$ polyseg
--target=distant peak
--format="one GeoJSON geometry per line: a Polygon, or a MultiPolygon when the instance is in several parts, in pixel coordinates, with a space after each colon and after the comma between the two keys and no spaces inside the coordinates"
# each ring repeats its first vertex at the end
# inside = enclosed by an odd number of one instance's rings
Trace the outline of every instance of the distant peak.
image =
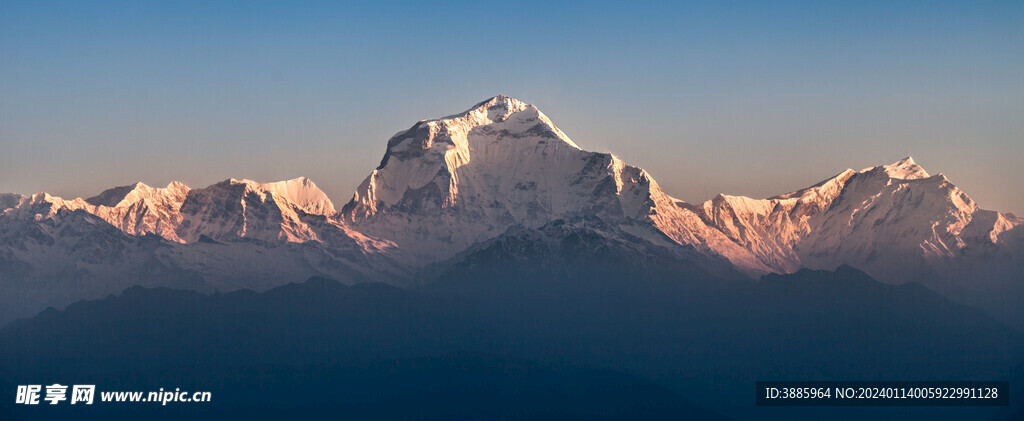
{"type": "Polygon", "coordinates": [[[537,138],[556,138],[576,149],[581,149],[570,139],[542,112],[535,106],[515,98],[504,95],[497,95],[477,104],[462,114],[446,118],[441,120],[459,121],[472,127],[498,123],[505,124],[497,129],[498,131],[510,133],[512,138],[532,137],[537,138]]]}
{"type": "Polygon", "coordinates": [[[552,139],[576,149],[581,149],[555,126],[553,122],[536,107],[514,98],[503,95],[497,95],[477,104],[464,112],[443,117],[420,120],[409,129],[398,133],[389,139],[386,152],[377,170],[384,169],[393,158],[403,161],[420,161],[416,158],[429,157],[431,166],[439,161],[443,164],[447,164],[446,157],[453,154],[458,156],[457,161],[465,163],[470,159],[468,142],[470,133],[475,132],[482,136],[494,139],[529,139],[536,142],[518,142],[527,147],[531,144],[543,144],[552,139]]]}
{"type": "Polygon", "coordinates": [[[329,215],[335,213],[335,208],[325,193],[317,187],[313,181],[301,176],[296,178],[274,182],[263,183],[247,179],[237,179],[231,178],[216,185],[245,185],[247,190],[267,192],[277,197],[286,199],[294,204],[307,213],[314,214],[329,215]]]}
{"type": "Polygon", "coordinates": [[[470,109],[495,106],[510,105],[516,106],[517,105],[529,105],[524,102],[518,99],[505,95],[499,94],[477,104],[470,109]]]}
{"type": "Polygon", "coordinates": [[[314,182],[306,177],[301,176],[292,179],[270,182],[261,182],[249,179],[239,179],[231,178],[217,184],[246,185],[256,188],[263,189],[272,189],[276,187],[301,186],[317,188],[314,182]]]}
{"type": "Polygon", "coordinates": [[[188,189],[188,186],[181,182],[177,181],[172,181],[165,187],[168,189],[178,190],[181,189],[188,189]]]}
{"type": "Polygon", "coordinates": [[[860,171],[860,173],[873,173],[880,174],[884,173],[888,178],[895,179],[909,180],[922,179],[932,177],[923,168],[916,163],[912,157],[908,156],[891,164],[874,167],[869,167],[860,171]]]}
{"type": "Polygon", "coordinates": [[[266,183],[254,183],[265,189],[293,188],[298,187],[318,189],[318,188],[314,182],[306,177],[302,176],[296,178],[274,182],[266,183]]]}
{"type": "Polygon", "coordinates": [[[912,179],[919,179],[926,178],[930,176],[922,167],[917,164],[911,156],[909,156],[894,163],[887,165],[881,167],[890,178],[911,180],[912,179]]]}
{"type": "Polygon", "coordinates": [[[129,185],[116,187],[106,190],[95,196],[84,200],[88,203],[95,206],[115,207],[123,203],[133,203],[147,197],[154,197],[164,195],[169,196],[181,196],[189,190],[189,187],[178,181],[173,181],[168,184],[166,188],[154,188],[142,182],[137,182],[129,185]]]}
{"type": "Polygon", "coordinates": [[[439,120],[467,119],[474,120],[479,124],[486,122],[497,122],[504,121],[513,114],[531,108],[537,109],[536,107],[515,98],[504,95],[498,95],[476,104],[469,109],[462,113],[446,117],[439,120]]]}
{"type": "Polygon", "coordinates": [[[111,188],[106,190],[95,196],[85,199],[86,202],[95,206],[101,206],[114,207],[119,203],[131,192],[138,188],[149,188],[143,182],[137,182],[133,184],[111,188]]]}

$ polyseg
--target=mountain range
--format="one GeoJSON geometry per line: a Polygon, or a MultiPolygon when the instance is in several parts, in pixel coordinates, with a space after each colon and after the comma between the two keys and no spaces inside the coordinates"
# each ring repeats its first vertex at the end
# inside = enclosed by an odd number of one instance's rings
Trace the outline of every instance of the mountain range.
{"type": "Polygon", "coordinates": [[[612,252],[657,266],[699,271],[717,279],[734,280],[850,265],[885,283],[918,282],[956,301],[977,305],[1012,325],[1023,326],[1024,218],[983,209],[942,174],[931,175],[910,158],[858,171],[847,169],[812,186],[766,199],[719,195],[703,203],[686,203],[667,194],[647,171],[625,163],[616,155],[583,150],[536,107],[507,96],[495,96],[457,115],[420,121],[389,139],[383,159],[340,210],[312,181],[303,177],[270,183],[231,179],[195,190],[177,181],[160,188],[138,183],[107,190],[93,197],[69,200],[45,194],[0,194],[0,323],[84,299],[100,298],[134,285],[171,287],[199,291],[266,290],[299,279],[322,276],[354,283],[379,281],[401,286],[420,285],[437,279],[450,267],[467,264],[494,247],[535,255],[543,244],[557,244],[562,257],[612,252]]]}

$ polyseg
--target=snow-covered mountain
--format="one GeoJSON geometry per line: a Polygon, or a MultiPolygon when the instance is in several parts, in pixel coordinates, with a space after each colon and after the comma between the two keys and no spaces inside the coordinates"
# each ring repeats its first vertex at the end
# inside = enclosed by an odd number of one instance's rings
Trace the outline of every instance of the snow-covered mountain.
{"type": "Polygon", "coordinates": [[[948,266],[970,264],[961,257],[982,250],[988,253],[1001,246],[1016,247],[1016,239],[1024,229],[1021,218],[983,209],[942,174],[932,176],[908,157],[892,164],[855,171],[849,169],[812,187],[767,199],[720,195],[695,207],[705,222],[755,254],[776,273],[788,273],[801,268],[830,269],[845,264],[861,268],[878,279],[895,283],[914,280],[937,286],[948,266]]]}
{"type": "Polygon", "coordinates": [[[171,182],[166,188],[153,188],[142,183],[112,188],[88,199],[79,198],[68,200],[42,193],[30,197],[9,195],[7,208],[16,208],[15,213],[37,215],[48,218],[60,210],[82,210],[98,217],[130,235],[155,234],[167,240],[180,243],[194,243],[202,236],[217,240],[244,238],[272,241],[299,242],[319,240],[325,229],[345,230],[326,218],[336,213],[332,202],[312,181],[304,177],[271,183],[231,179],[200,189],[192,189],[180,182],[171,182]]]}
{"type": "Polygon", "coordinates": [[[184,242],[195,242],[203,235],[218,240],[227,240],[240,237],[271,241],[302,242],[319,240],[316,227],[303,220],[304,215],[322,215],[325,210],[333,211],[333,205],[323,192],[307,179],[300,178],[293,180],[263,184],[248,180],[230,179],[190,193],[180,208],[182,220],[176,231],[177,237],[184,242]]]}
{"type": "Polygon", "coordinates": [[[246,180],[227,180],[202,189],[192,189],[175,181],[165,188],[153,188],[141,183],[110,189],[92,198],[67,200],[42,193],[31,196],[2,195],[0,202],[0,321],[31,314],[47,306],[62,306],[81,299],[102,297],[133,285],[165,286],[205,291],[228,291],[243,288],[263,290],[312,275],[353,281],[390,280],[402,275],[380,250],[387,246],[354,232],[328,216],[335,213],[329,198],[307,178],[264,184],[246,180]]]}
{"type": "Polygon", "coordinates": [[[710,254],[723,256],[746,269],[763,272],[768,270],[756,257],[707,224],[691,209],[677,205],[679,201],[665,194],[650,174],[640,168],[628,165],[612,154],[583,151],[534,106],[506,96],[493,97],[463,113],[439,119],[424,120],[390,138],[383,161],[360,186],[342,211],[347,225],[371,237],[385,239],[397,245],[394,253],[413,267],[445,259],[474,244],[494,237],[514,226],[535,228],[559,219],[597,218],[651,242],[691,245],[710,254]]]}
{"type": "Polygon", "coordinates": [[[342,211],[346,224],[361,233],[396,244],[395,257],[416,266],[449,257],[472,245],[500,235],[510,227],[537,228],[552,221],[594,217],[651,242],[693,246],[709,255],[723,257],[747,274],[790,273],[803,267],[832,269],[845,263],[863,268],[880,279],[896,282],[972,250],[1000,244],[1004,233],[1022,225],[1020,218],[982,209],[941,174],[932,177],[910,158],[888,165],[856,171],[847,170],[812,187],[767,199],[722,195],[694,206],[668,196],[646,170],[625,164],[615,155],[583,151],[534,106],[500,95],[452,117],[422,121],[392,137],[380,166],[362,183],[342,211]]]}
{"type": "Polygon", "coordinates": [[[454,116],[420,121],[389,139],[382,163],[358,186],[352,198],[340,211],[313,182],[303,177],[270,183],[231,179],[195,190],[175,181],[160,189],[140,183],[113,188],[87,199],[64,199],[41,193],[30,196],[0,194],[0,287],[5,301],[17,301],[26,308],[65,304],[76,298],[100,296],[151,278],[158,284],[197,289],[265,288],[315,275],[354,280],[371,279],[397,283],[413,282],[499,240],[520,244],[532,238],[551,243],[576,235],[599,236],[584,243],[607,248],[635,244],[613,256],[653,253],[691,262],[718,274],[738,271],[754,277],[770,272],[789,273],[805,267],[831,269],[847,263],[887,282],[919,281],[942,291],[952,284],[999,288],[1018,282],[1024,255],[1024,219],[983,209],[942,175],[931,176],[911,159],[858,171],[848,170],[808,188],[766,199],[721,195],[701,204],[688,204],[665,193],[649,173],[610,154],[585,151],[536,107],[506,96],[496,96],[454,116]]]}

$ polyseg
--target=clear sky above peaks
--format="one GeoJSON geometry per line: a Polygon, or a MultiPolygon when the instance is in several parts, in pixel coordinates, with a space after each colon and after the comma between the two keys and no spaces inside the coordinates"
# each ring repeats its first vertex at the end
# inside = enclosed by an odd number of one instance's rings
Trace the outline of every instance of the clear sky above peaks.
{"type": "Polygon", "coordinates": [[[841,171],[890,163],[909,155],[932,174],[943,173],[986,208],[1024,213],[1024,2],[868,1],[834,2],[426,2],[186,2],[61,2],[0,0],[0,191],[89,197],[108,187],[140,181],[157,186],[176,179],[198,188],[231,177],[270,181],[308,175],[340,206],[382,158],[388,137],[420,120],[454,114],[500,92],[536,105],[584,149],[611,152],[651,172],[669,194],[696,203],[720,193],[765,197],[805,187],[841,171]]]}

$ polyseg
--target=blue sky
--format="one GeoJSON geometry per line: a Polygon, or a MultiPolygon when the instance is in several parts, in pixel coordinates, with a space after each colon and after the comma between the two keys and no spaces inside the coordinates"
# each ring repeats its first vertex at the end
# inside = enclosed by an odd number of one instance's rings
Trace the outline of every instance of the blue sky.
{"type": "Polygon", "coordinates": [[[987,208],[1024,213],[1024,15],[1024,2],[861,1],[853,2],[461,2],[57,2],[0,0],[0,191],[88,197],[107,187],[140,181],[159,186],[176,179],[197,188],[231,177],[269,181],[306,175],[314,180],[340,205],[381,159],[388,137],[421,119],[452,114],[500,92],[537,105],[584,149],[612,152],[650,171],[670,194],[689,201],[702,201],[720,192],[765,197],[807,186],[847,168],[861,169],[911,156],[932,173],[942,172],[987,208]]]}

